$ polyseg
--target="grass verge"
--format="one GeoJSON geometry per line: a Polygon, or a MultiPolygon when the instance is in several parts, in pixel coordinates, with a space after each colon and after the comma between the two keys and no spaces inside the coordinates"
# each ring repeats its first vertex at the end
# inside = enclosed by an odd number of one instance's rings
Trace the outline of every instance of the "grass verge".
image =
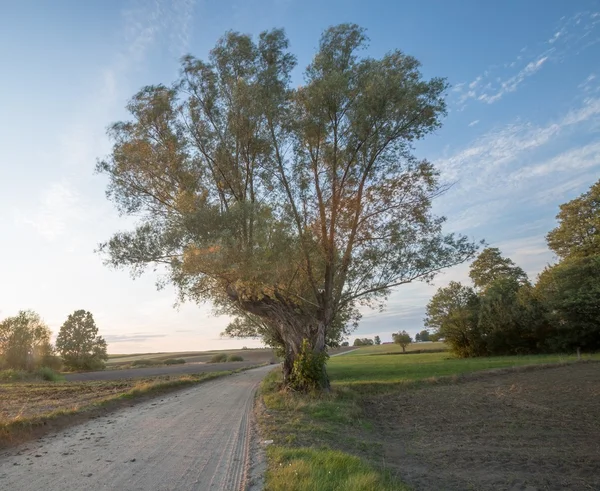
{"type": "Polygon", "coordinates": [[[0,384],[0,448],[14,445],[50,432],[106,413],[127,405],[176,390],[256,367],[250,367],[232,371],[206,372],[195,374],[176,376],[164,376],[139,379],[125,379],[112,381],[62,382],[27,382],[0,384]]]}
{"type": "MultiPolygon", "coordinates": [[[[333,387],[330,393],[305,395],[281,390],[281,372],[275,369],[266,377],[261,386],[259,405],[264,406],[257,412],[259,425],[264,439],[273,440],[273,446],[268,448],[268,469],[265,486],[267,491],[288,490],[310,490],[348,489],[357,490],[388,489],[401,490],[408,489],[385,461],[381,439],[376,430],[377,422],[371,419],[368,409],[370,402],[386,394],[397,395],[402,391],[442,384],[451,384],[499,373],[546,368],[577,362],[576,357],[553,355],[483,358],[464,360],[452,358],[448,353],[414,354],[410,356],[391,356],[362,353],[361,350],[331,359],[327,365],[333,387]],[[343,485],[335,486],[329,479],[329,470],[336,477],[337,469],[344,469],[345,474],[337,477],[343,485]]],[[[587,360],[600,360],[600,355],[588,356],[587,360]]]]}

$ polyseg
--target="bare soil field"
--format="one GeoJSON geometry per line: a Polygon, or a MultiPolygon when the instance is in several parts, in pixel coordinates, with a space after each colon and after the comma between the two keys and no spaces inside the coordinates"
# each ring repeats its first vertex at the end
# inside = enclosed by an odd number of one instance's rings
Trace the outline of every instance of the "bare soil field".
{"type": "Polygon", "coordinates": [[[591,362],[550,368],[479,377],[461,383],[417,389],[370,399],[367,409],[381,436],[385,465],[401,475],[402,479],[417,490],[521,490],[525,491],[558,490],[600,490],[600,364],[591,362]]]}
{"type": "Polygon", "coordinates": [[[220,371],[236,370],[242,368],[247,368],[268,362],[269,359],[264,358],[260,361],[249,361],[217,363],[192,363],[180,365],[150,367],[140,368],[127,368],[116,370],[110,370],[65,374],[66,381],[103,381],[129,379],[135,379],[143,377],[172,376],[188,374],[195,374],[220,371]]]}

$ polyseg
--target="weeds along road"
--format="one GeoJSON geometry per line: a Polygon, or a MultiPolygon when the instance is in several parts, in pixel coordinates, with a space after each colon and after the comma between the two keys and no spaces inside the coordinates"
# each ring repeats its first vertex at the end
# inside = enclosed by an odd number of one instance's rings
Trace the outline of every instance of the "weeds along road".
{"type": "Polygon", "coordinates": [[[193,388],[168,394],[98,418],[0,453],[0,489],[25,491],[42,490],[79,491],[84,490],[159,491],[210,490],[234,491],[242,488],[245,477],[249,432],[249,421],[256,387],[272,366],[265,366],[201,384],[193,388]]]}

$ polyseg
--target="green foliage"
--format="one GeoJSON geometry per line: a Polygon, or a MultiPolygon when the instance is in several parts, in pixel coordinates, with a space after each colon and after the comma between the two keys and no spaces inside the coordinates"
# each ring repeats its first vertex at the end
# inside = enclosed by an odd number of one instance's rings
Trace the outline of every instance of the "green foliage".
{"type": "Polygon", "coordinates": [[[569,257],[584,257],[600,255],[600,179],[585,193],[573,200],[560,206],[560,211],[556,217],[559,221],[559,225],[546,235],[549,248],[553,251],[562,259],[569,257]]]}
{"type": "Polygon", "coordinates": [[[501,279],[509,279],[519,284],[527,283],[528,279],[526,273],[509,258],[502,257],[501,252],[498,248],[488,248],[482,251],[471,265],[469,275],[475,286],[479,290],[484,291],[495,281],[501,279]]]}
{"type": "Polygon", "coordinates": [[[410,335],[404,330],[398,333],[394,333],[392,336],[394,343],[399,344],[402,348],[404,353],[406,351],[406,347],[412,342],[412,339],[410,335]]]}
{"type": "Polygon", "coordinates": [[[345,341],[341,343],[342,348],[343,347],[347,347],[349,346],[349,342],[347,341],[345,341]]]}
{"type": "Polygon", "coordinates": [[[239,355],[230,355],[227,357],[227,361],[230,362],[239,362],[243,361],[243,357],[239,355]]]}
{"type": "Polygon", "coordinates": [[[302,344],[300,353],[296,356],[288,383],[291,388],[301,391],[309,391],[319,389],[328,385],[327,376],[325,369],[325,365],[329,356],[326,352],[315,352],[306,338],[302,344]]]}
{"type": "Polygon", "coordinates": [[[62,369],[63,363],[62,359],[58,356],[49,354],[49,355],[44,356],[40,362],[41,366],[46,367],[58,372],[62,369]]]}
{"type": "Polygon", "coordinates": [[[374,338],[374,344],[377,345],[381,345],[381,340],[379,336],[377,334],[374,338]]]}
{"type": "Polygon", "coordinates": [[[0,382],[17,382],[27,380],[31,380],[33,376],[31,372],[28,372],[24,370],[14,369],[5,369],[0,371],[0,382]]]}
{"type": "Polygon", "coordinates": [[[164,361],[165,366],[166,365],[170,365],[185,364],[187,360],[183,359],[176,359],[172,358],[164,361]]]}
{"type": "Polygon", "coordinates": [[[264,31],[256,38],[229,31],[216,45],[206,61],[187,56],[182,61],[181,78],[171,85],[147,86],[133,96],[127,107],[132,120],[113,124],[108,132],[114,144],[111,152],[96,168],[109,179],[108,196],[122,213],[139,218],[137,229],[117,234],[99,247],[110,265],[140,273],[149,265],[162,264],[183,298],[213,301],[219,312],[236,318],[225,333],[235,336],[258,336],[281,353],[287,353],[283,368],[289,372],[303,339],[309,339],[312,349],[323,352],[350,334],[360,316],[359,306],[377,306],[385,300],[391,288],[415,280],[431,280],[440,269],[471,259],[477,248],[464,237],[442,233],[443,218],[432,215],[431,200],[445,190],[433,165],[412,155],[413,143],[440,127],[447,108],[443,97],[448,85],[442,78],[423,79],[418,60],[394,49],[380,58],[360,56],[368,42],[364,29],[352,24],[343,24],[326,29],[300,88],[291,83],[296,61],[282,30],[264,31]]]}
{"type": "Polygon", "coordinates": [[[550,341],[555,350],[572,350],[578,347],[588,351],[600,350],[600,255],[595,256],[581,257],[573,256],[552,267],[547,268],[540,276],[536,289],[537,294],[546,309],[548,322],[554,327],[550,341]]]}
{"type": "Polygon", "coordinates": [[[99,370],[104,368],[106,359],[108,360],[106,341],[100,336],[98,336],[98,329],[91,313],[84,310],[78,310],[71,314],[61,327],[56,342],[56,349],[61,355],[65,366],[70,369],[81,370],[99,370]]]}
{"type": "Polygon", "coordinates": [[[432,339],[430,339],[430,334],[428,330],[423,330],[418,333],[421,342],[425,342],[432,341],[432,339]]]}
{"type": "Polygon", "coordinates": [[[148,367],[162,365],[163,363],[162,361],[154,359],[138,359],[131,362],[131,366],[136,368],[143,367],[148,367]]]}
{"type": "Polygon", "coordinates": [[[217,353],[211,357],[210,363],[222,363],[227,361],[228,359],[228,355],[224,353],[217,353]]]}
{"type": "Polygon", "coordinates": [[[52,369],[48,367],[41,367],[36,371],[36,375],[40,378],[47,381],[51,381],[55,382],[64,380],[63,376],[57,373],[52,369]]]}
{"type": "Polygon", "coordinates": [[[457,282],[451,281],[448,286],[438,290],[427,305],[426,312],[425,325],[430,328],[448,343],[452,352],[461,357],[486,355],[485,345],[478,327],[479,298],[471,287],[465,286],[457,282]]]}
{"type": "Polygon", "coordinates": [[[369,338],[356,338],[354,341],[353,346],[359,347],[360,346],[370,346],[374,345],[374,340],[369,338]]]}
{"type": "Polygon", "coordinates": [[[3,361],[4,366],[8,368],[32,370],[41,365],[43,361],[53,354],[50,338],[51,333],[38,314],[32,311],[20,311],[16,316],[7,318],[0,322],[0,356],[3,361]]]}

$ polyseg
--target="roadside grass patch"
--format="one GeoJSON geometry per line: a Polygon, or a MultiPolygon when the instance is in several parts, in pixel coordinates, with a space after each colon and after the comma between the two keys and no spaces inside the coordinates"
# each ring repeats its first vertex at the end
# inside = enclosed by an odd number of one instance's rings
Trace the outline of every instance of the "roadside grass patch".
{"type": "Polygon", "coordinates": [[[239,355],[230,355],[227,357],[227,361],[230,362],[239,362],[244,361],[243,357],[239,355]]]}
{"type": "Polygon", "coordinates": [[[408,490],[409,488],[401,484],[388,472],[382,472],[354,456],[336,450],[307,448],[288,448],[276,446],[268,448],[268,457],[272,464],[266,475],[267,484],[265,491],[335,491],[339,490],[350,491],[371,491],[375,490],[388,491],[408,490]]]}

